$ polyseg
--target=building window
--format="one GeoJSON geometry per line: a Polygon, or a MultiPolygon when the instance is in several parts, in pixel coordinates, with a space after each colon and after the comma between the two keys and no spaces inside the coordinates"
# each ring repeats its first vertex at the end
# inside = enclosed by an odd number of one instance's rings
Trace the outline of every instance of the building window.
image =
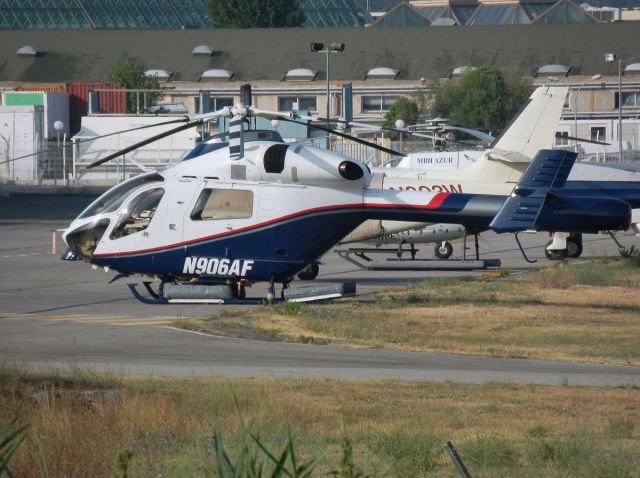
{"type": "Polygon", "coordinates": [[[556,146],[566,146],[570,143],[569,142],[568,138],[569,134],[568,132],[556,132],[556,143],[555,141],[556,146]]]}
{"type": "Polygon", "coordinates": [[[597,127],[591,127],[590,130],[591,134],[590,135],[590,139],[596,141],[604,141],[606,138],[606,127],[599,126],[597,127]]]}
{"type": "Polygon", "coordinates": [[[317,104],[316,97],[278,97],[278,111],[317,111],[317,104]]]}
{"type": "MultiPolygon", "coordinates": [[[[209,112],[216,111],[228,106],[233,106],[234,102],[234,97],[209,97],[209,112]]],[[[198,112],[200,111],[199,102],[200,99],[197,95],[195,98],[195,111],[198,112]]]]}
{"type": "Polygon", "coordinates": [[[253,191],[240,190],[214,189],[207,188],[202,191],[190,216],[192,220],[198,221],[203,220],[238,219],[249,218],[252,216],[253,204],[253,191]]]}
{"type": "Polygon", "coordinates": [[[640,106],[640,92],[622,92],[622,108],[629,107],[636,107],[640,106]]]}
{"type": "Polygon", "coordinates": [[[361,112],[379,112],[388,111],[398,98],[397,96],[362,96],[362,105],[361,112]]]}

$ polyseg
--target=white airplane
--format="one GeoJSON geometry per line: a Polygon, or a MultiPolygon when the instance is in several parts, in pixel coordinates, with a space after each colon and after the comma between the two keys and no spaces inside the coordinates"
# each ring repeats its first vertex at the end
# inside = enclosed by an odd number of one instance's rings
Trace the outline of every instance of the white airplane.
{"type": "MultiPolygon", "coordinates": [[[[444,151],[413,153],[405,157],[394,167],[373,168],[373,181],[378,187],[397,190],[489,194],[509,194],[538,150],[554,148],[556,130],[566,98],[568,87],[537,87],[522,111],[490,148],[484,151],[444,151]]],[[[435,253],[438,258],[449,257],[453,250],[449,241],[464,236],[464,229],[452,225],[402,224],[386,221],[374,223],[365,223],[344,239],[345,243],[361,242],[377,244],[411,244],[436,242],[435,253]]],[[[577,162],[573,169],[566,187],[583,190],[588,188],[625,191],[631,195],[639,188],[640,174],[634,171],[629,171],[587,163],[577,162]]],[[[546,247],[545,252],[548,258],[577,257],[582,253],[581,236],[554,231],[553,240],[546,247]]],[[[640,211],[634,211],[634,222],[640,221],[640,211]]],[[[635,202],[633,208],[640,207],[635,202]]]]}
{"type": "MultiPolygon", "coordinates": [[[[283,283],[283,295],[293,277],[310,264],[318,264],[320,257],[352,230],[367,219],[459,223],[472,228],[491,228],[500,233],[532,229],[577,232],[627,229],[630,218],[630,205],[612,196],[566,195],[561,188],[577,155],[562,151],[540,151],[511,196],[500,195],[407,191],[374,188],[369,168],[363,163],[325,150],[258,137],[255,142],[244,142],[244,122],[247,117],[260,114],[271,118],[286,119],[283,115],[238,104],[213,113],[185,118],[185,124],[173,130],[196,126],[221,116],[231,116],[228,144],[215,145],[214,151],[194,156],[160,172],[149,172],[114,186],[88,206],[65,230],[63,238],[70,249],[62,257],[68,260],[81,259],[97,267],[118,272],[116,278],[140,274],[161,281],[157,292],[144,282],[152,298],[143,298],[130,286],[136,296],[146,302],[209,301],[223,289],[229,301],[245,299],[245,286],[257,281],[269,281],[267,300],[274,300],[276,283],[283,283]]],[[[112,156],[116,157],[137,146],[133,145],[112,156]]],[[[91,165],[95,167],[110,159],[105,158],[91,165]]]]}

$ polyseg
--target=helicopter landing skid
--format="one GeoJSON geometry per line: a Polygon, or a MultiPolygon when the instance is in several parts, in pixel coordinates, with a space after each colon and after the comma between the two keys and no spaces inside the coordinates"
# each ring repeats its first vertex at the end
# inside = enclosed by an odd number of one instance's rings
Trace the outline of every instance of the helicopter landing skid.
{"type": "Polygon", "coordinates": [[[161,283],[156,293],[151,286],[151,282],[146,281],[142,283],[149,295],[144,295],[137,289],[138,283],[127,283],[128,287],[135,298],[144,304],[155,305],[178,304],[233,304],[252,305],[275,304],[286,302],[306,302],[323,301],[346,297],[354,296],[356,292],[356,286],[355,282],[328,284],[318,284],[311,286],[296,288],[285,288],[281,299],[274,297],[270,300],[263,298],[234,297],[229,286],[207,286],[187,284],[179,284],[161,283]]]}

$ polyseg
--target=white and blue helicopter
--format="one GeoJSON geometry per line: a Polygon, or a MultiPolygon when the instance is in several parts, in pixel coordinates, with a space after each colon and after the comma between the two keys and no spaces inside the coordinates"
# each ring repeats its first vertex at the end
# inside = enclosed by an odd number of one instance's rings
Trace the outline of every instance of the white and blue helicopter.
{"type": "MultiPolygon", "coordinates": [[[[145,281],[151,299],[138,297],[148,302],[167,303],[166,288],[179,287],[182,294],[195,300],[208,301],[208,286],[223,287],[236,300],[245,299],[245,286],[258,281],[269,281],[268,301],[275,297],[275,283],[283,283],[283,291],[298,273],[310,265],[319,263],[320,257],[366,219],[455,223],[478,229],[492,228],[497,232],[515,232],[532,229],[590,233],[605,230],[627,230],[632,212],[628,203],[610,196],[575,197],[565,193],[562,188],[577,155],[571,152],[546,150],[540,151],[510,195],[466,194],[386,190],[371,187],[372,174],[364,163],[332,152],[304,145],[286,144],[273,132],[254,132],[250,142],[244,130],[247,118],[258,115],[289,120],[296,117],[237,104],[212,113],[187,117],[178,129],[196,126],[222,116],[231,118],[228,142],[207,145],[208,152],[194,155],[160,172],[148,172],[117,185],[89,205],[65,230],[63,237],[69,249],[62,258],[70,260],[80,259],[118,274],[115,278],[141,274],[161,281],[156,293],[145,281]]],[[[104,158],[92,166],[96,166],[111,158],[104,158]]]]}

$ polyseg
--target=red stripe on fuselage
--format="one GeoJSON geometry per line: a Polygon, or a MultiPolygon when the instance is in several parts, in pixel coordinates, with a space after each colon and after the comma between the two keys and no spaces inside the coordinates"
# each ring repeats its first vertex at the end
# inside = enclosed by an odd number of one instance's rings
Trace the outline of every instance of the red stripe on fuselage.
{"type": "Polygon", "coordinates": [[[142,254],[180,247],[240,233],[254,229],[262,228],[279,222],[283,222],[293,218],[319,212],[336,211],[368,207],[381,208],[414,209],[427,209],[431,210],[439,208],[450,193],[438,193],[425,205],[413,205],[405,204],[401,205],[393,204],[373,204],[360,203],[326,206],[300,211],[259,223],[236,229],[172,244],[145,249],[98,254],[94,254],[93,257],[101,258],[142,254]]]}
{"type": "Polygon", "coordinates": [[[365,207],[383,208],[398,209],[423,209],[434,210],[439,208],[451,193],[440,192],[435,195],[428,203],[424,205],[418,204],[414,205],[410,204],[387,204],[365,203],[365,207]]]}

